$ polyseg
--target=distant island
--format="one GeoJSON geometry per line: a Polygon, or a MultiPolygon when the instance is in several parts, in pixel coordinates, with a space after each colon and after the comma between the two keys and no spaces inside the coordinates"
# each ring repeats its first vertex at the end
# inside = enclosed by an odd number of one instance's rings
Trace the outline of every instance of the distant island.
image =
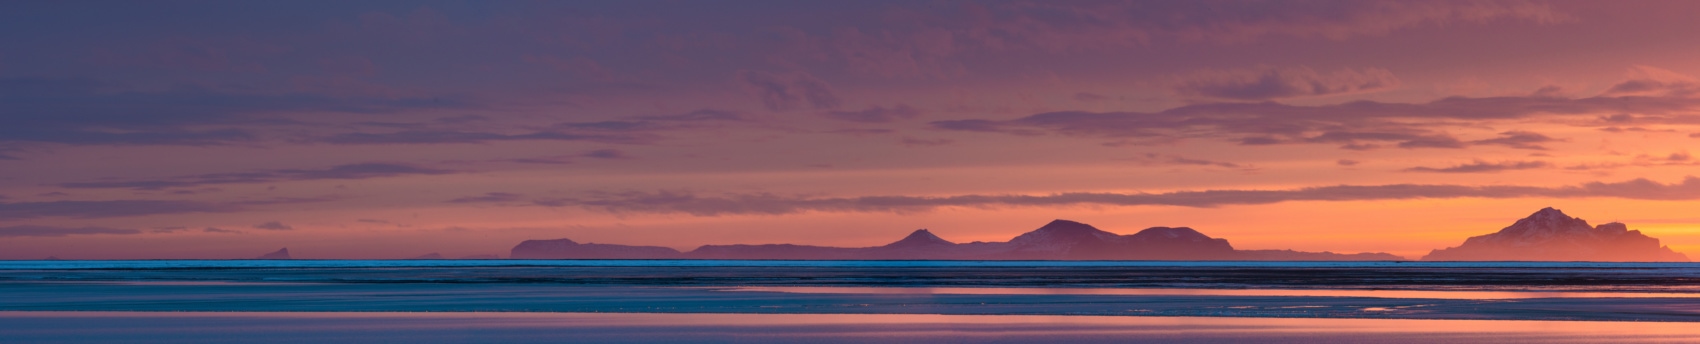
{"type": "Polygon", "coordinates": [[[282,248],[276,251],[259,256],[252,259],[269,260],[282,260],[293,259],[289,252],[287,248],[282,248]]]}
{"type": "Polygon", "coordinates": [[[527,240],[511,249],[511,259],[776,259],[799,260],[1254,260],[1373,261],[1406,260],[1402,257],[1384,253],[1365,253],[1343,254],[1328,252],[1304,252],[1288,250],[1236,250],[1224,239],[1210,237],[1187,227],[1152,227],[1130,235],[1121,235],[1104,231],[1083,223],[1065,220],[1057,220],[1005,242],[984,242],[956,243],[943,239],[924,229],[917,230],[901,240],[883,246],[851,248],[782,244],[742,245],[706,245],[685,253],[668,247],[581,243],[569,239],[527,240]]]}
{"type": "Polygon", "coordinates": [[[1547,207],[1495,233],[1468,238],[1461,246],[1435,250],[1421,259],[1425,261],[1628,261],[1651,262],[1688,262],[1687,256],[1660,245],[1660,240],[1645,235],[1637,230],[1629,230],[1627,225],[1615,222],[1592,226],[1585,220],[1568,216],[1560,210],[1547,207]]]}
{"type": "MultiPolygon", "coordinates": [[[[1187,227],[1151,227],[1127,236],[1108,232],[1083,223],[1060,219],[1006,241],[958,243],[946,240],[922,228],[895,242],[881,246],[852,248],[787,244],[705,245],[685,253],[669,247],[589,243],[580,243],[569,239],[525,240],[511,249],[509,259],[719,259],[742,260],[1233,260],[1256,261],[1403,261],[1408,259],[1387,253],[1344,253],[1283,250],[1242,250],[1233,248],[1226,239],[1214,238],[1187,227]]],[[[1613,262],[1689,262],[1689,257],[1622,223],[1614,222],[1595,226],[1548,206],[1494,233],[1471,237],[1458,246],[1433,250],[1420,261],[1590,261],[1613,262]]],[[[408,258],[414,260],[459,259],[501,259],[498,255],[484,254],[450,258],[435,252],[408,258]]],[[[292,259],[287,247],[252,259],[292,259]]]]}

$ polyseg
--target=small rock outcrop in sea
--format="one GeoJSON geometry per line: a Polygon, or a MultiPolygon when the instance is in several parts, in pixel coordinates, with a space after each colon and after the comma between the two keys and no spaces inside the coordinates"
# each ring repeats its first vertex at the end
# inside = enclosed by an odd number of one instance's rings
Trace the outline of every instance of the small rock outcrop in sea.
{"type": "Polygon", "coordinates": [[[752,259],[823,260],[1403,260],[1403,258],[1384,253],[1346,254],[1267,250],[1245,251],[1234,249],[1225,239],[1213,238],[1187,227],[1152,227],[1130,235],[1118,235],[1075,221],[1055,220],[1035,230],[1016,237],[1007,242],[987,242],[955,243],[939,237],[925,229],[916,230],[902,239],[883,246],[852,248],[784,244],[728,245],[705,245],[683,254],[670,248],[597,244],[579,244],[568,239],[545,240],[528,240],[513,248],[513,259],[752,259]]]}
{"type": "Polygon", "coordinates": [[[434,260],[445,259],[445,257],[438,253],[430,253],[414,257],[407,259],[414,260],[434,260]]]}
{"type": "Polygon", "coordinates": [[[494,254],[479,254],[477,255],[472,255],[460,257],[455,259],[500,259],[500,257],[494,254]]]}
{"type": "Polygon", "coordinates": [[[552,240],[527,240],[514,247],[509,254],[512,259],[666,259],[679,258],[680,252],[671,248],[650,246],[633,246],[589,243],[581,244],[568,239],[556,239],[552,240]]]}
{"type": "Polygon", "coordinates": [[[277,251],[265,254],[255,258],[256,259],[272,259],[276,260],[285,259],[293,259],[290,254],[287,248],[282,248],[277,251]]]}
{"type": "Polygon", "coordinates": [[[1571,217],[1559,210],[1548,207],[1540,210],[1495,233],[1468,238],[1461,246],[1435,250],[1421,259],[1427,261],[1624,261],[1687,262],[1688,258],[1661,245],[1659,240],[1645,235],[1637,230],[1629,230],[1625,224],[1615,222],[1592,226],[1586,220],[1571,217]]]}

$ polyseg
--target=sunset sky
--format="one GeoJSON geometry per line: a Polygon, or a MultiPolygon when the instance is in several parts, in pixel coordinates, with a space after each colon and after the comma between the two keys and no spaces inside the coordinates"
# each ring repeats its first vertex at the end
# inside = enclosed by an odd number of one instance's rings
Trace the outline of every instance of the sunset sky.
{"type": "Polygon", "coordinates": [[[1619,220],[1691,256],[1700,252],[1700,139],[1700,2],[1052,1],[394,1],[9,1],[0,9],[0,259],[249,258],[287,246],[296,258],[404,258],[435,252],[451,257],[500,253],[527,238],[690,248],[705,244],[782,243],[840,246],[881,246],[922,227],[951,241],[1003,241],[1060,217],[1126,235],[1151,226],[1188,226],[1241,248],[1391,253],[1413,258],[1494,231],[1549,205],[1596,224],[1619,220]]]}

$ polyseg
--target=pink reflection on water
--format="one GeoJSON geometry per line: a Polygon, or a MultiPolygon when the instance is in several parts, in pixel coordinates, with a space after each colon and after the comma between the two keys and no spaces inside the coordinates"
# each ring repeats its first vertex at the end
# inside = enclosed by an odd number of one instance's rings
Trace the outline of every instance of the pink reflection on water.
{"type": "Polygon", "coordinates": [[[1191,289],[1169,288],[976,288],[954,287],[826,287],[759,286],[716,289],[723,291],[746,292],[769,292],[823,294],[911,294],[972,295],[1118,295],[1141,296],[1278,296],[1301,297],[1355,297],[1421,299],[1489,300],[1547,298],[1700,298],[1700,293],[1612,292],[1520,291],[1457,291],[1435,290],[1353,290],[1331,289],[1191,289]]]}
{"type": "Polygon", "coordinates": [[[387,341],[443,341],[445,334],[465,335],[471,329],[482,340],[528,339],[532,341],[595,341],[612,338],[621,341],[711,341],[728,338],[743,342],[783,342],[858,339],[947,340],[1069,338],[1097,341],[1156,340],[1168,342],[1247,340],[1272,337],[1286,338],[1286,342],[1340,341],[1411,342],[1609,342],[1700,342],[1700,327],[1692,323],[1658,322],[1533,321],[1373,319],[989,315],[876,314],[690,314],[668,313],[489,313],[467,312],[421,313],[368,312],[28,312],[0,311],[0,332],[21,330],[13,327],[21,321],[36,324],[26,334],[35,339],[115,339],[133,334],[169,332],[190,340],[224,338],[237,333],[246,338],[290,338],[319,336],[320,342],[355,342],[378,338],[387,341]],[[752,334],[774,335],[767,337],[748,337],[752,334]]]}

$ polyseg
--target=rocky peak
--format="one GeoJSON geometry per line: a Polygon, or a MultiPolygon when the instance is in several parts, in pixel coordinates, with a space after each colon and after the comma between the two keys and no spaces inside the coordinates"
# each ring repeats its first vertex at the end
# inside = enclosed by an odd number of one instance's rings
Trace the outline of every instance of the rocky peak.
{"type": "Polygon", "coordinates": [[[938,246],[954,245],[954,243],[943,239],[931,233],[926,229],[920,229],[913,232],[903,239],[884,246],[885,247],[915,247],[938,246]]]}
{"type": "Polygon", "coordinates": [[[1188,227],[1153,227],[1141,231],[1133,235],[1134,238],[1145,238],[1174,241],[1174,240],[1185,241],[1203,241],[1213,239],[1195,230],[1188,227]]]}
{"type": "Polygon", "coordinates": [[[1078,222],[1058,219],[1051,222],[1040,228],[1013,238],[1009,243],[1021,245],[1045,245],[1065,243],[1071,243],[1094,240],[1103,241],[1114,241],[1120,237],[1118,235],[1100,230],[1090,225],[1078,222]]]}
{"type": "Polygon", "coordinates": [[[1584,235],[1593,235],[1594,227],[1590,225],[1583,219],[1570,217],[1558,209],[1548,207],[1538,211],[1527,217],[1517,221],[1512,225],[1503,229],[1494,236],[1499,240],[1541,241],[1561,236],[1584,235]]]}
{"type": "Polygon", "coordinates": [[[1230,244],[1225,239],[1213,238],[1187,227],[1153,227],[1125,237],[1127,242],[1138,247],[1143,251],[1154,252],[1163,252],[1162,255],[1173,256],[1185,256],[1197,259],[1206,259],[1217,258],[1211,254],[1220,254],[1234,250],[1230,244]]]}
{"type": "Polygon", "coordinates": [[[1595,233],[1602,235],[1619,235],[1624,234],[1630,231],[1627,226],[1628,225],[1618,222],[1612,222],[1599,225],[1595,227],[1595,233]]]}

